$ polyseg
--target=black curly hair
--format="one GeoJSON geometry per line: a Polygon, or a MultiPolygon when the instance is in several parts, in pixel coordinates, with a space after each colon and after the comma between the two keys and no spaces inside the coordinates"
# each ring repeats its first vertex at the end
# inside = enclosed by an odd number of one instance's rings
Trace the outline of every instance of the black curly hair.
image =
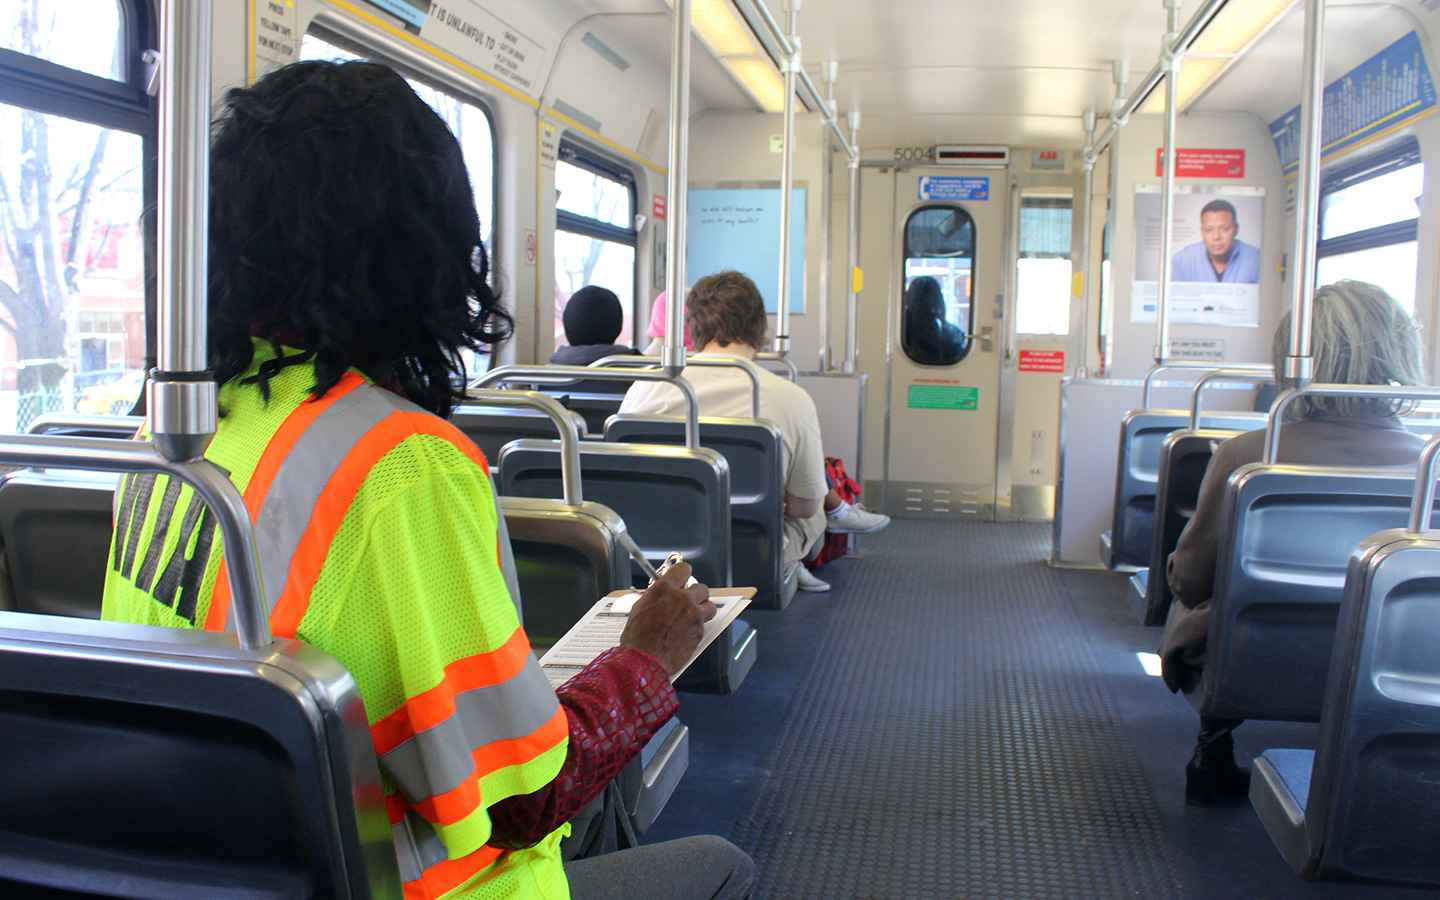
{"type": "Polygon", "coordinates": [[[270,74],[250,88],[228,91],[215,130],[211,154],[209,261],[209,353],[217,382],[224,384],[245,372],[255,359],[251,336],[271,342],[279,357],[264,364],[255,380],[268,400],[268,379],[286,366],[314,360],[316,379],[311,395],[321,397],[352,367],[436,414],[448,416],[463,395],[462,347],[478,351],[507,337],[514,324],[487,283],[488,266],[467,171],[456,137],[397,73],[381,64],[358,62],[298,62],[270,74]],[[303,350],[284,357],[280,344],[303,350]]]}

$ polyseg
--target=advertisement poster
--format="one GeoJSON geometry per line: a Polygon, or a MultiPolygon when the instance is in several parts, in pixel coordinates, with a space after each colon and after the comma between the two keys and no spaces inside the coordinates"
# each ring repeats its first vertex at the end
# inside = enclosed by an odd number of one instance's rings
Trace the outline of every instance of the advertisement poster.
{"type": "MultiPolygon", "coordinates": [[[[1176,186],[1172,223],[1172,263],[1170,301],[1170,322],[1178,324],[1201,324],[1236,327],[1258,327],[1259,318],[1259,276],[1261,271],[1264,198],[1263,187],[1199,186],[1176,186]]],[[[1161,193],[1158,185],[1137,185],[1135,201],[1135,258],[1130,321],[1136,324],[1155,323],[1159,290],[1161,227],[1161,193]]]]}

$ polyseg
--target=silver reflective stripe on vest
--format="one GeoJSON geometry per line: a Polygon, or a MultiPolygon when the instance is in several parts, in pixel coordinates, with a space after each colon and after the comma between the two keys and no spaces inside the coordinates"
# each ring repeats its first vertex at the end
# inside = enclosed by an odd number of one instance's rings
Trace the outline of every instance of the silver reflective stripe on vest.
{"type": "MultiPolygon", "coordinates": [[[[272,614],[287,584],[291,560],[308,526],[320,496],[360,439],[383,420],[397,411],[424,413],[422,409],[391,393],[365,382],[331,404],[306,428],[282,462],[268,490],[254,524],[257,549],[268,609],[272,614]]],[[[227,614],[227,631],[234,629],[231,614],[227,614]]]]}
{"type": "Polygon", "coordinates": [[[402,883],[410,883],[422,877],[424,870],[448,859],[448,849],[429,822],[413,811],[407,811],[399,824],[392,825],[392,832],[402,883]]]}
{"type": "Polygon", "coordinates": [[[403,796],[415,803],[453,790],[475,775],[474,752],[491,743],[526,737],[549,722],[557,710],[556,696],[532,652],[519,672],[504,682],[465,691],[455,695],[455,712],[437,725],[418,733],[379,757],[381,768],[392,778],[403,796]]]}

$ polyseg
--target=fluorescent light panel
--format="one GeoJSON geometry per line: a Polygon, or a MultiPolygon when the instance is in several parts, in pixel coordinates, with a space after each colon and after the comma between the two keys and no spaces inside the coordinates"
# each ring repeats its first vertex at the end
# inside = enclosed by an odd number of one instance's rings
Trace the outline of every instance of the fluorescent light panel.
{"type": "MultiPolygon", "coordinates": [[[[691,0],[691,26],[706,46],[728,71],[745,92],[767,113],[783,112],[784,92],[783,81],[768,55],[728,0],[691,0]]],[[[672,0],[665,1],[673,7],[672,0]]]]}
{"type": "MultiPolygon", "coordinates": [[[[1222,74],[1235,57],[1243,53],[1295,5],[1298,0],[1247,0],[1247,2],[1229,2],[1192,47],[1184,62],[1177,84],[1179,106],[1182,110],[1197,96],[1222,74]]],[[[1163,113],[1165,109],[1165,91],[1162,87],[1155,90],[1141,109],[1142,113],[1163,113]]]]}

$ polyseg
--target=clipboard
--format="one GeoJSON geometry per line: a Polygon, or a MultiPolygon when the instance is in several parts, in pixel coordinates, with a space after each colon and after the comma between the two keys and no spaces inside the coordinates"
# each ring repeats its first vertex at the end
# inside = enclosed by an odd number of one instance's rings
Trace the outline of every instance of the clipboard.
{"type": "MultiPolygon", "coordinates": [[[[539,661],[551,686],[557,688],[581,671],[602,653],[618,645],[631,608],[641,595],[641,590],[634,589],[613,592],[601,598],[539,661]]],[[[684,666],[670,678],[673,683],[738,616],[749,604],[756,592],[754,587],[736,588],[711,588],[709,599],[718,607],[715,617],[706,623],[704,633],[698,647],[684,666]]]]}

